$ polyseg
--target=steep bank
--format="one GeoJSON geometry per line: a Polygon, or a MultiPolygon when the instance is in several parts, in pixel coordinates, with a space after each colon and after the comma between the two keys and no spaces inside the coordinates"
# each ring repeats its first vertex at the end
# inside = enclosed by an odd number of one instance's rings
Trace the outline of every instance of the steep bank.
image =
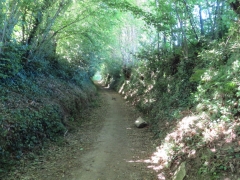
{"type": "Polygon", "coordinates": [[[108,75],[112,79],[106,78],[106,82],[116,88],[119,93],[128,101],[142,112],[150,116],[149,120],[151,125],[151,129],[159,140],[155,154],[153,168],[157,170],[162,178],[171,179],[175,171],[182,163],[186,163],[186,179],[229,179],[238,180],[239,174],[238,170],[240,166],[239,159],[240,126],[239,115],[240,80],[238,75],[240,70],[239,49],[232,44],[228,44],[225,48],[232,49],[231,54],[223,61],[221,53],[225,52],[220,45],[215,45],[215,51],[209,50],[204,50],[200,57],[192,74],[187,72],[191,69],[186,67],[190,61],[184,61],[179,65],[178,70],[175,74],[167,74],[167,70],[164,65],[160,71],[154,71],[154,67],[160,69],[161,62],[157,60],[153,66],[153,61],[143,61],[131,69],[131,75],[128,79],[123,72],[119,70],[120,76],[108,75]],[[203,69],[202,65],[206,68],[203,69]]]}
{"type": "Polygon", "coordinates": [[[92,104],[96,95],[96,89],[90,80],[82,81],[82,85],[81,87],[76,83],[52,76],[39,75],[32,77],[22,77],[5,80],[1,82],[1,96],[0,107],[1,111],[0,120],[0,151],[1,161],[0,170],[1,174],[5,174],[7,172],[12,170],[12,166],[20,163],[22,160],[27,158],[33,154],[38,154],[51,142],[57,142],[62,139],[65,134],[70,131],[73,130],[76,124],[81,124],[84,113],[92,104]]]}

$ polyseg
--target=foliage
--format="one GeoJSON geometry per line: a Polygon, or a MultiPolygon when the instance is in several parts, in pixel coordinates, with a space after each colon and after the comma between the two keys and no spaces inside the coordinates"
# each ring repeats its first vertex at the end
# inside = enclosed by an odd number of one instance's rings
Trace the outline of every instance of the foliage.
{"type": "MultiPolygon", "coordinates": [[[[149,108],[147,112],[151,111],[155,119],[174,119],[179,109],[192,108],[199,100],[201,105],[208,103],[207,107],[203,106],[208,110],[210,105],[216,111],[226,111],[220,108],[222,103],[227,104],[233,109],[233,104],[237,104],[237,99],[231,101],[232,97],[230,94],[237,92],[238,84],[238,77],[229,74],[233,71],[231,63],[238,64],[238,61],[232,59],[229,52],[233,51],[233,47],[229,48],[223,43],[215,50],[215,43],[223,42],[219,39],[223,38],[232,26],[231,22],[223,21],[226,17],[232,19],[236,17],[229,5],[222,1],[217,2],[213,1],[205,2],[195,1],[164,2],[159,0],[148,4],[148,8],[140,8],[127,1],[111,2],[107,3],[110,7],[114,7],[124,11],[130,11],[135,15],[143,19],[149,28],[152,26],[156,29],[144,30],[153,33],[148,37],[153,40],[146,43],[142,43],[142,50],[138,52],[137,61],[144,62],[143,64],[140,63],[134,67],[136,71],[132,70],[133,72],[130,85],[126,87],[128,91],[133,92],[136,88],[135,100],[141,107],[145,106],[149,108]],[[138,97],[147,92],[150,85],[154,86],[146,96],[154,97],[154,101],[156,105],[149,106],[144,99],[137,101],[138,97]],[[202,97],[214,94],[215,98],[218,103],[212,106],[209,102],[213,102],[211,98],[207,100],[202,97]],[[216,39],[212,44],[208,39],[216,39]],[[148,43],[155,44],[149,47],[148,43]],[[210,9],[213,5],[216,9],[210,9]],[[196,22],[200,16],[200,22],[196,22]],[[156,34],[154,39],[152,34],[156,34]]],[[[237,114],[231,111],[224,114],[237,114]]],[[[227,43],[232,43],[228,38],[227,43]]]]}
{"type": "MultiPolygon", "coordinates": [[[[58,49],[71,48],[72,44],[67,47],[62,45],[60,39],[67,30],[75,29],[73,24],[81,24],[81,18],[86,15],[90,17],[95,15],[92,11],[85,14],[81,14],[69,23],[70,19],[66,23],[63,17],[67,12],[67,8],[72,7],[70,1],[64,0],[55,1],[54,3],[47,0],[38,2],[30,1],[22,1],[14,4],[11,0],[6,1],[1,1],[0,32],[0,77],[1,97],[0,102],[1,106],[0,123],[0,148],[1,164],[0,171],[5,172],[11,164],[24,157],[30,151],[36,151],[44,147],[46,141],[57,141],[71,125],[68,121],[70,118],[72,122],[79,120],[79,114],[84,112],[88,107],[94,95],[94,87],[90,79],[96,70],[97,62],[98,59],[86,56],[84,58],[85,53],[74,53],[70,56],[64,56],[56,50],[58,49]],[[82,58],[82,61],[77,61],[82,58]],[[72,27],[67,29],[70,25],[72,27]]],[[[91,49],[91,44],[86,37],[84,42],[85,46],[84,51],[92,52],[97,49],[91,49]]],[[[92,33],[85,36],[95,35],[100,32],[92,29],[92,33]]],[[[80,43],[82,36],[78,40],[71,43],[80,43]]],[[[82,27],[82,31],[87,31],[91,29],[82,27]]],[[[77,34],[72,31],[72,33],[76,38],[77,34]]],[[[85,4],[81,4],[80,8],[85,4]]],[[[65,49],[65,52],[70,50],[65,49]]]]}
{"type": "MultiPolygon", "coordinates": [[[[195,95],[195,99],[198,104],[197,109],[203,111],[207,111],[211,115],[213,120],[219,119],[226,121],[232,121],[239,112],[239,85],[240,80],[238,75],[239,73],[239,50],[236,46],[239,42],[235,40],[230,40],[229,44],[224,45],[222,44],[214,44],[212,50],[207,51],[203,51],[200,55],[204,63],[206,68],[201,70],[201,77],[198,82],[198,90],[195,95]]],[[[194,76],[200,71],[197,70],[194,76]]]]}
{"type": "MultiPolygon", "coordinates": [[[[239,73],[239,31],[238,18],[232,10],[230,6],[238,13],[237,8],[240,4],[234,1],[229,4],[224,1],[164,1],[158,0],[156,1],[151,1],[147,6],[139,8],[126,1],[114,2],[107,3],[109,6],[118,8],[124,11],[131,11],[135,16],[143,19],[147,23],[141,28],[144,29],[141,41],[141,46],[135,55],[136,58],[134,66],[131,67],[131,76],[129,80],[122,75],[119,81],[118,91],[134,105],[135,105],[143,112],[150,115],[152,127],[158,137],[162,136],[161,127],[165,121],[169,122],[176,121],[184,116],[183,112],[188,111],[200,115],[205,115],[203,121],[201,118],[200,122],[213,125],[210,128],[220,132],[221,125],[225,123],[229,126],[234,125],[239,118],[240,111],[239,106],[239,90],[240,84],[239,73]]],[[[202,164],[199,168],[199,173],[201,177],[207,175],[213,179],[218,179],[224,173],[228,171],[233,172],[233,168],[228,166],[228,160],[232,158],[233,153],[227,154],[224,160],[217,157],[215,153],[204,156],[202,161],[211,162],[210,164],[202,164]]],[[[189,148],[193,148],[193,151],[200,151],[205,148],[206,139],[199,133],[194,136],[190,135],[183,138],[184,144],[189,148]]],[[[219,139],[214,139],[219,142],[223,135],[219,135],[219,139]]],[[[232,128],[226,127],[230,132],[232,128]]],[[[176,144],[176,152],[179,151],[176,144]]],[[[179,155],[185,159],[185,155],[179,155]]],[[[234,165],[234,160],[230,162],[234,165]]],[[[231,134],[224,132],[229,136],[231,134]]]]}
{"type": "Polygon", "coordinates": [[[18,109],[14,111],[11,111],[6,120],[6,116],[1,118],[1,124],[2,128],[1,137],[2,146],[1,147],[3,151],[2,153],[4,156],[4,151],[11,153],[17,152],[21,155],[24,151],[33,149],[36,145],[42,145],[46,139],[55,140],[56,136],[64,133],[65,128],[61,122],[60,112],[59,114],[60,109],[56,107],[48,105],[44,107],[37,111],[32,109],[18,109]]]}
{"type": "Polygon", "coordinates": [[[5,172],[11,168],[11,165],[24,158],[30,152],[38,152],[45,147],[49,141],[57,141],[63,137],[64,133],[72,127],[71,123],[81,124],[81,114],[90,107],[90,104],[93,100],[95,92],[91,81],[82,79],[76,80],[66,79],[64,80],[59,77],[54,76],[54,74],[46,76],[47,75],[40,74],[30,77],[21,73],[21,76],[13,78],[8,78],[1,82],[0,112],[0,140],[1,172],[5,172]],[[80,87],[76,84],[81,84],[81,89],[80,87]]]}
{"type": "Polygon", "coordinates": [[[0,55],[0,78],[4,78],[3,79],[14,76],[15,75],[22,69],[21,58],[22,55],[24,51],[23,47],[19,46],[16,42],[14,43],[9,42],[9,43],[5,45],[6,46],[1,48],[4,48],[4,53],[3,51],[0,55]]]}
{"type": "MultiPolygon", "coordinates": [[[[181,117],[181,111],[188,109],[196,109],[196,113],[207,113],[213,122],[230,122],[239,117],[240,109],[239,48],[239,27],[238,23],[239,5],[237,1],[210,0],[206,1],[198,0],[172,0],[168,1],[160,0],[141,2],[133,0],[110,1],[102,0],[87,0],[83,1],[57,0],[53,2],[48,0],[37,1],[27,0],[16,2],[12,0],[0,1],[0,62],[1,112],[0,153],[3,158],[3,163],[7,163],[9,157],[14,159],[42,144],[46,139],[53,140],[64,132],[67,125],[62,116],[63,111],[70,115],[72,119],[76,119],[80,109],[91,100],[91,83],[90,78],[100,69],[106,83],[120,92],[142,111],[150,115],[157,135],[160,136],[158,126],[162,120],[175,120],[181,117]],[[55,90],[61,88],[53,82],[60,82],[64,86],[68,86],[72,91],[67,90],[63,92],[55,90]],[[51,98],[57,101],[43,105],[42,98],[51,98]],[[27,101],[40,103],[42,108],[31,105],[27,101]],[[40,82],[41,78],[49,79],[52,84],[40,82]],[[17,93],[22,98],[11,100],[17,93]],[[24,106],[23,100],[30,106],[24,106]],[[81,91],[74,86],[81,87],[81,91]],[[57,95],[63,98],[58,100],[57,95]]],[[[225,170],[226,164],[219,164],[218,171],[225,170]]],[[[206,167],[202,166],[199,170],[200,174],[207,171],[206,167]]]]}

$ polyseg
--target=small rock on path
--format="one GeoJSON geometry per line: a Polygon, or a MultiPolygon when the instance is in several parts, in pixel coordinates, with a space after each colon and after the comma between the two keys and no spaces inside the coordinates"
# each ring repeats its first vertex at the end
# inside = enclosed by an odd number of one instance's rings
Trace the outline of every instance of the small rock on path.
{"type": "Polygon", "coordinates": [[[90,151],[81,158],[82,166],[73,174],[75,174],[72,180],[122,180],[152,180],[157,179],[144,162],[144,156],[150,155],[147,153],[148,148],[147,141],[146,134],[150,135],[147,129],[138,129],[134,126],[134,122],[139,113],[131,107],[127,105],[120,95],[113,91],[109,90],[104,90],[102,87],[101,93],[103,100],[107,105],[107,109],[103,118],[98,120],[103,122],[103,126],[98,135],[97,141],[93,146],[92,150],[90,151]]]}

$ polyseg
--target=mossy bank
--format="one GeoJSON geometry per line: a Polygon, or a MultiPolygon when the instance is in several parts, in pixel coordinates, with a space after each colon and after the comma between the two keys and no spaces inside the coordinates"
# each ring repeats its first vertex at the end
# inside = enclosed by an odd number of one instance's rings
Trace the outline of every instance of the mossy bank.
{"type": "Polygon", "coordinates": [[[61,141],[65,134],[72,130],[83,122],[84,113],[95,103],[93,103],[96,96],[96,89],[91,80],[87,78],[77,81],[73,81],[68,78],[65,78],[49,75],[39,73],[31,76],[22,73],[14,77],[2,80],[0,84],[0,149],[0,173],[3,175],[10,170],[12,166],[22,159],[27,157],[30,152],[38,153],[46,147],[49,142],[56,142],[61,141]]]}

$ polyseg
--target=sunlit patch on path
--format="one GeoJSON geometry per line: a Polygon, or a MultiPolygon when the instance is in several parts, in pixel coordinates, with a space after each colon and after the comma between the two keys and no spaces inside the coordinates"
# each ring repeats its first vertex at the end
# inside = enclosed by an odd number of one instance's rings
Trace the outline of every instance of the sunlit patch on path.
{"type": "MultiPolygon", "coordinates": [[[[190,162],[192,159],[192,161],[199,156],[198,150],[199,151],[204,148],[210,153],[209,158],[206,154],[205,160],[203,157],[203,162],[202,166],[205,166],[210,169],[216,165],[211,163],[211,158],[218,158],[227,157],[226,153],[231,151],[236,152],[240,152],[240,148],[237,147],[240,145],[240,139],[238,134],[239,132],[235,129],[240,125],[238,121],[233,122],[235,123],[219,122],[211,122],[206,114],[202,114],[201,116],[188,116],[178,121],[178,122],[173,130],[169,132],[156,148],[155,152],[151,156],[149,159],[144,159],[128,162],[142,163],[146,163],[149,168],[155,170],[158,174],[158,179],[161,180],[172,178],[175,171],[180,165],[184,161],[190,162]]],[[[226,166],[232,166],[229,170],[234,172],[238,164],[233,160],[229,160],[231,161],[225,162],[226,166]]],[[[187,167],[191,167],[190,163],[187,167]]],[[[203,153],[200,155],[204,157],[203,153]]],[[[199,173],[201,174],[201,168],[199,173]]]]}

